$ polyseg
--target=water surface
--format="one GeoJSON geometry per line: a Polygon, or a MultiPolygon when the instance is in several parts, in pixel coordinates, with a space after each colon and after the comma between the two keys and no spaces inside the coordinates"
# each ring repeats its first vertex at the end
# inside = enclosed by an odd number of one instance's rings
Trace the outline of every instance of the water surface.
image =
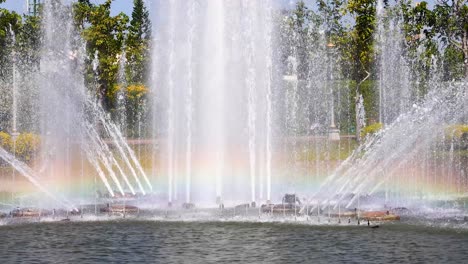
{"type": "Polygon", "coordinates": [[[465,230],[447,229],[399,224],[388,224],[376,229],[360,226],[317,226],[275,223],[205,222],[168,222],[128,220],[124,221],[51,223],[0,226],[0,263],[95,263],[99,262],[128,263],[230,263],[234,262],[247,263],[334,263],[338,262],[353,263],[465,263],[468,259],[468,234],[465,230]]]}

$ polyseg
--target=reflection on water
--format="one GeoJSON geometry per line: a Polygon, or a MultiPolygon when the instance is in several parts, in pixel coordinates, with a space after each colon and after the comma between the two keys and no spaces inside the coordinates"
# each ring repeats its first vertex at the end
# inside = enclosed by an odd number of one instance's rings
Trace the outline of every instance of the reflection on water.
{"type": "Polygon", "coordinates": [[[178,222],[116,221],[106,222],[59,223],[44,224],[14,225],[0,227],[0,249],[1,263],[25,262],[66,263],[126,262],[131,263],[143,262],[160,263],[229,263],[237,261],[244,263],[334,263],[338,262],[355,263],[400,263],[404,262],[433,263],[462,262],[468,258],[468,234],[462,230],[420,227],[403,224],[389,224],[376,229],[364,227],[316,226],[270,223],[178,222]]]}

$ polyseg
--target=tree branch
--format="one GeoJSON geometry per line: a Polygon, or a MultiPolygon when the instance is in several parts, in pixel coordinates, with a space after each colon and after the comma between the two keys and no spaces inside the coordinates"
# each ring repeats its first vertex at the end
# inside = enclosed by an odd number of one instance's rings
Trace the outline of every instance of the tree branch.
{"type": "Polygon", "coordinates": [[[358,84],[358,87],[370,77],[370,72],[369,72],[366,70],[364,70],[366,73],[367,74],[365,78],[361,80],[358,84]]]}
{"type": "Polygon", "coordinates": [[[458,43],[451,39],[449,39],[449,42],[457,48],[461,50],[463,50],[462,46],[458,43]]]}

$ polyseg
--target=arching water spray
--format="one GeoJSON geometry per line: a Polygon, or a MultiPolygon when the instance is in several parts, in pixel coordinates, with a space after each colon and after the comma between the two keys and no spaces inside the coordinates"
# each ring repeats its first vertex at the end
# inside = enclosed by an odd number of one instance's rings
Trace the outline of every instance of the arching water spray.
{"type": "Polygon", "coordinates": [[[72,209],[76,208],[72,203],[65,199],[60,198],[52,193],[51,191],[41,184],[35,175],[34,171],[28,166],[24,163],[17,159],[7,151],[4,148],[0,147],[0,158],[10,164],[11,166],[25,177],[36,187],[42,192],[54,200],[60,203],[60,205],[65,206],[65,208],[72,209]]]}

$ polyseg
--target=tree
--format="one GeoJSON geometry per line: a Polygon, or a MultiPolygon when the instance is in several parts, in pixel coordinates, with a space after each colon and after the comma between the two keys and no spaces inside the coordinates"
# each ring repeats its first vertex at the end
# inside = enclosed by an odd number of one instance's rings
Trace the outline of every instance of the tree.
{"type": "Polygon", "coordinates": [[[331,42],[335,44],[340,42],[340,37],[343,36],[345,29],[342,23],[343,16],[344,0],[334,0],[328,1],[322,0],[318,0],[318,9],[322,19],[322,23],[324,24],[326,37],[328,42],[331,42]]]}
{"type": "Polygon", "coordinates": [[[432,77],[431,70],[434,63],[434,59],[440,56],[438,44],[434,37],[435,37],[435,33],[431,25],[433,25],[435,17],[433,11],[429,9],[427,2],[421,2],[413,7],[411,1],[401,1],[399,7],[398,7],[401,11],[403,22],[403,31],[405,35],[406,51],[406,56],[408,59],[411,67],[413,79],[416,79],[415,86],[417,94],[421,97],[425,95],[427,91],[427,83],[432,77]]]}
{"type": "Polygon", "coordinates": [[[348,2],[347,11],[352,15],[354,15],[355,23],[354,27],[349,36],[354,48],[350,50],[348,55],[353,65],[352,79],[358,82],[362,82],[370,77],[374,54],[374,39],[373,35],[375,30],[376,22],[376,1],[370,0],[352,0],[348,2]]]}
{"type": "Polygon", "coordinates": [[[15,12],[11,12],[6,9],[0,8],[0,79],[3,79],[5,82],[11,76],[12,72],[12,55],[14,48],[14,39],[20,30],[22,26],[22,20],[20,15],[15,12]]]}
{"type": "Polygon", "coordinates": [[[41,16],[25,16],[23,21],[24,21],[22,26],[17,37],[17,41],[18,59],[20,62],[20,66],[26,71],[33,71],[38,69],[40,61],[40,56],[39,52],[41,47],[41,16]]]}
{"type": "Polygon", "coordinates": [[[352,69],[350,73],[350,77],[356,83],[355,96],[356,124],[356,134],[358,141],[360,136],[360,117],[359,109],[361,104],[360,99],[362,95],[361,86],[363,83],[371,77],[373,60],[374,58],[374,33],[376,25],[376,1],[370,0],[348,0],[347,12],[353,16],[355,21],[354,27],[352,31],[348,33],[348,47],[350,48],[345,50],[345,56],[349,59],[352,69]]]}
{"type": "Polygon", "coordinates": [[[309,73],[309,51],[314,48],[314,41],[310,41],[320,38],[317,35],[320,22],[318,16],[313,11],[309,9],[303,1],[298,1],[295,8],[290,15],[287,16],[283,39],[283,45],[290,50],[285,50],[285,59],[291,56],[295,58],[297,74],[299,80],[305,80],[309,73]]]}
{"type": "Polygon", "coordinates": [[[132,17],[129,28],[128,37],[126,43],[126,47],[127,67],[126,71],[128,78],[128,82],[134,84],[142,84],[147,82],[148,78],[150,58],[151,30],[151,22],[149,18],[149,13],[146,8],[143,0],[134,0],[134,9],[133,7],[132,17]]]}
{"type": "Polygon", "coordinates": [[[350,104],[350,100],[352,96],[349,95],[348,81],[342,81],[343,77],[347,76],[346,72],[349,67],[349,59],[345,56],[347,47],[347,26],[348,24],[344,16],[346,6],[346,2],[342,0],[318,0],[318,14],[321,19],[322,28],[324,29],[325,38],[327,42],[326,46],[328,58],[327,66],[333,79],[330,84],[332,86],[331,95],[334,99],[335,110],[337,117],[335,122],[341,131],[348,131],[352,129],[354,122],[350,120],[349,116],[353,116],[350,104]]]}
{"type": "Polygon", "coordinates": [[[100,5],[93,5],[86,1],[80,1],[74,5],[75,17],[75,24],[81,31],[87,47],[88,57],[86,63],[88,85],[94,82],[90,80],[90,76],[95,76],[96,90],[97,95],[106,110],[112,110],[115,106],[116,93],[118,89],[117,80],[117,75],[119,68],[119,59],[120,59],[127,29],[128,18],[125,14],[121,13],[116,16],[110,16],[112,0],[106,0],[106,2],[100,5]],[[95,69],[92,62],[97,58],[97,66],[95,69]]]}
{"type": "Polygon", "coordinates": [[[126,111],[127,123],[129,130],[128,136],[141,136],[140,131],[138,131],[142,128],[138,126],[142,124],[142,119],[144,116],[146,105],[146,98],[149,91],[147,87],[141,84],[139,85],[129,85],[126,89],[126,111]]]}
{"type": "Polygon", "coordinates": [[[451,49],[450,53],[453,54],[456,60],[457,55],[453,53],[457,50],[461,53],[464,71],[464,78],[468,81],[468,11],[467,0],[440,0],[438,4],[436,4],[433,11],[435,16],[432,26],[439,40],[444,44],[445,48],[451,49]]]}
{"type": "Polygon", "coordinates": [[[92,3],[91,5],[90,0],[78,0],[78,3],[89,6],[92,6],[92,3]]]}
{"type": "MultiPolygon", "coordinates": [[[[336,50],[340,53],[346,49],[346,37],[347,32],[343,22],[344,0],[333,0],[329,1],[319,0],[318,3],[318,13],[325,32],[327,44],[332,44],[335,46],[334,50],[336,50]]],[[[346,56],[340,56],[334,59],[334,62],[339,65],[347,60],[346,56]]]]}

